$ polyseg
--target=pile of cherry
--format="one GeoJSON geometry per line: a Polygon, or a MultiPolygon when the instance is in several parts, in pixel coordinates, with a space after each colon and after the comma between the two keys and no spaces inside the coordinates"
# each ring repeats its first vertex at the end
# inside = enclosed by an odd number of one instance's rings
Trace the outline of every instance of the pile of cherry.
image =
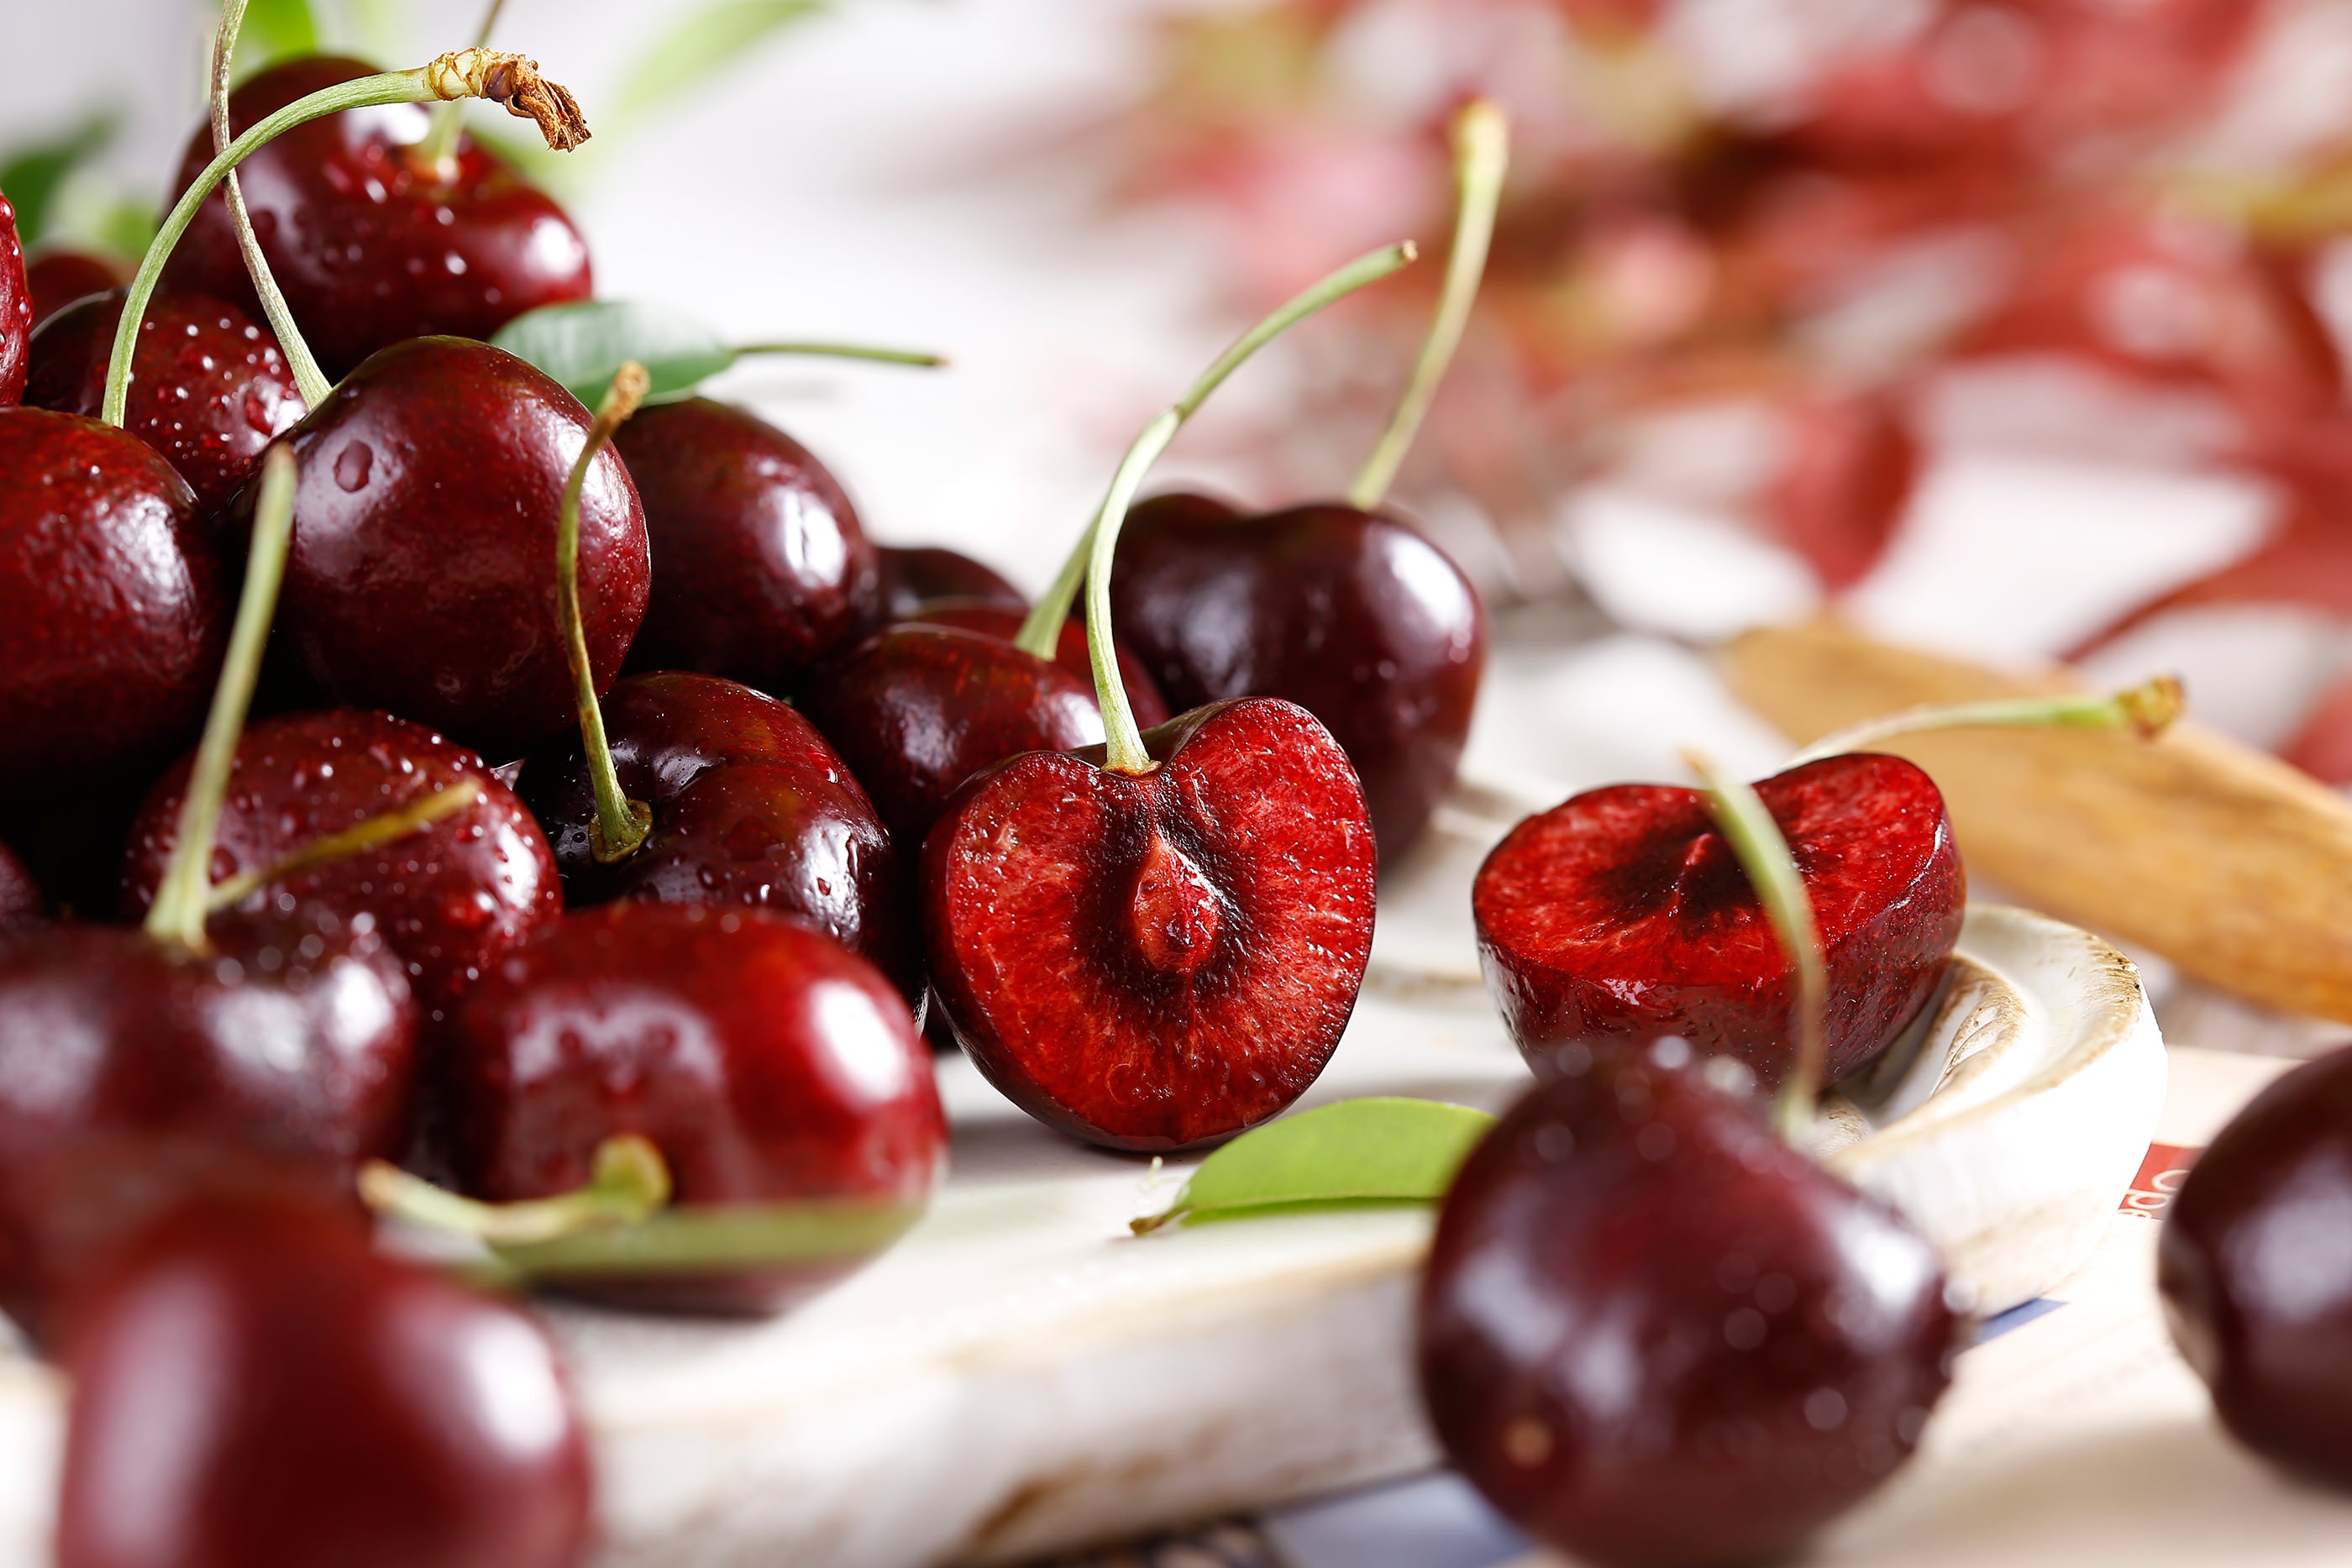
{"type": "MultiPolygon", "coordinates": [[[[0,1304],[73,1378],[57,1555],[62,1564],[327,1563],[565,1565],[591,1551],[591,1470],[578,1415],[543,1331],[511,1300],[373,1249],[366,1205],[488,1240],[507,1281],[665,1311],[771,1313],[867,1257],[911,1224],[942,1168],[946,1134],[921,1019],[1048,1125],[1114,1150],[1191,1150],[1268,1121],[1315,1081],[1349,1020],[1370,952],[1377,869],[1419,838],[1457,768],[1486,653],[1479,600],[1454,563],[1378,502],[1475,287],[1500,163],[1500,122],[1464,115],[1464,213],[1441,320],[1384,447],[1350,498],[1256,517],[1196,494],[1131,502],[1149,465],[1197,403],[1274,331],[1411,259],[1410,246],[1365,257],[1268,318],[1139,439],[1053,591],[1037,605],[952,550],[877,547],[821,463],[761,419],[698,396],[644,403],[643,371],[623,364],[593,412],[546,371],[483,340],[520,315],[590,296],[586,247],[562,211],[424,106],[483,96],[576,141],[578,109],[520,57],[472,49],[408,73],[305,57],[249,79],[189,146],[175,211],[127,292],[87,257],[21,257],[0,201],[0,1304]]],[[[1915,1446],[1961,1339],[1932,1251],[1897,1218],[1777,1139],[1723,1068],[1804,1096],[1883,1051],[1929,1000],[1958,933],[1965,881],[1935,786],[1907,762],[1853,754],[1807,763],[1758,791],[1809,897],[1822,972],[1817,999],[1713,793],[1652,786],[1595,791],[1520,826],[1481,872],[1475,909],[1498,1002],[1541,1082],[1474,1157],[1446,1206],[1423,1306],[1426,1388],[1441,1436],[1491,1497],[1550,1538],[1609,1563],[1713,1563],[1790,1545],[1887,1475],[1915,1446]]],[[[2314,1430],[2214,1242],[2176,1299],[2208,1375],[2314,1430]]]]}

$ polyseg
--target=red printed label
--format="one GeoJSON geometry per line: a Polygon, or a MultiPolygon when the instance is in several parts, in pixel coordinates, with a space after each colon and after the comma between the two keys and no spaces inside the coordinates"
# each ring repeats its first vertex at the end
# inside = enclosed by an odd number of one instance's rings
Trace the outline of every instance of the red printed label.
{"type": "Polygon", "coordinates": [[[2143,1162],[2120,1204],[2121,1213],[2153,1218],[2161,1215],[2201,1149],[2162,1144],[2150,1145],[2143,1162]]]}

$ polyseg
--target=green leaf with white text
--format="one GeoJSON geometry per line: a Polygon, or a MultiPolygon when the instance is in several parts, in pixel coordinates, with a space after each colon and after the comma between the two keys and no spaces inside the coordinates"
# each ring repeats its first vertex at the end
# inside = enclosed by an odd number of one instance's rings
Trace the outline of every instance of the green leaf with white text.
{"type": "Polygon", "coordinates": [[[626,301],[589,300],[542,307],[513,319],[490,341],[545,371],[593,409],[621,366],[631,360],[644,365],[651,378],[646,402],[670,401],[687,395],[702,381],[731,366],[736,355],[711,329],[688,317],[656,307],[626,301]]]}
{"type": "Polygon", "coordinates": [[[1276,1120],[1248,1132],[1208,1155],[1167,1211],[1133,1222],[1139,1234],[1180,1220],[1233,1218],[1328,1204],[1433,1202],[1444,1196],[1461,1163],[1496,1121],[1488,1113],[1433,1101],[1397,1097],[1370,1097],[1346,1101],[1276,1120]]]}

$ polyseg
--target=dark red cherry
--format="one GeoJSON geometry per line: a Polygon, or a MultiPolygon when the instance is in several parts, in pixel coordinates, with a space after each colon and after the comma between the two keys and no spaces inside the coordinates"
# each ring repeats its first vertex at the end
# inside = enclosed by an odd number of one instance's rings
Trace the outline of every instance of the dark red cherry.
{"type": "MultiPolygon", "coordinates": [[[[586,247],[579,232],[554,202],[462,134],[447,168],[436,168],[415,150],[425,135],[431,111],[422,105],[396,105],[335,114],[285,133],[238,166],[239,183],[269,267],[310,345],[331,377],[340,378],[377,350],[409,338],[439,334],[487,339],[509,319],[540,306],[587,298],[593,292],[586,247]]],[[[222,195],[216,193],[205,204],[165,268],[167,282],[231,300],[260,315],[222,195]]],[[[240,85],[228,99],[232,135],[315,90],[373,73],[376,68],[355,59],[309,56],[269,68],[240,85]]],[[[173,192],[184,191],[215,155],[209,127],[192,135],[173,192]]]]}
{"type": "Polygon", "coordinates": [[[628,664],[632,670],[684,669],[720,674],[779,695],[790,694],[813,664],[866,633],[878,614],[878,564],[846,495],[826,469],[793,438],[744,410],[698,398],[642,408],[614,437],[644,505],[654,564],[650,601],[628,664]]]}
{"type": "Polygon", "coordinates": [[[0,193],[0,407],[16,402],[25,382],[27,343],[34,322],[34,308],[14,210],[5,195],[0,193]]]}
{"type": "Polygon", "coordinates": [[[50,318],[82,298],[120,289],[131,280],[131,269],[110,258],[79,251],[49,249],[26,261],[26,275],[32,303],[32,327],[36,331],[50,318]]]}
{"type": "MultiPolygon", "coordinates": [[[[1618,785],[1589,791],[1520,823],[1490,852],[1474,882],[1473,911],[1489,988],[1514,1040],[1532,1062],[1563,1042],[1682,1036],[1705,1053],[1738,1056],[1770,1088],[1793,1062],[1790,969],[1766,913],[1698,790],[1663,785],[1618,785]]],[[[1807,764],[1759,782],[1755,789],[1785,835],[1812,903],[1827,967],[1823,1030],[1827,1077],[1840,1078],[1885,1049],[1932,994],[1959,931],[1967,886],[1942,798],[1929,777],[1909,762],[1879,754],[1846,754],[1807,764]]]]}
{"type": "Polygon", "coordinates": [[[805,716],[776,698],[719,677],[677,672],[627,677],[612,687],[602,702],[604,722],[623,791],[653,810],[652,836],[626,860],[603,865],[592,852],[590,828],[596,812],[585,752],[576,734],[549,744],[528,758],[517,785],[551,840],[569,902],[576,907],[618,899],[760,906],[803,918],[878,967],[912,997],[919,985],[903,869],[882,821],[858,780],[805,716]]]}
{"type": "Polygon", "coordinates": [[[377,1254],[353,1218],[284,1202],[192,1206],[154,1227],[90,1292],[69,1346],[70,1400],[56,1542],[57,1568],[579,1568],[593,1541],[593,1476],[586,1438],[553,1348],[541,1327],[515,1304],[468,1291],[436,1270],[377,1254]]]}
{"type": "MultiPolygon", "coordinates": [[[[167,458],[190,486],[201,515],[210,516],[256,470],[268,442],[299,420],[305,411],[290,370],[268,332],[234,305],[198,294],[159,292],[143,315],[127,408],[127,428],[167,458]]],[[[116,292],[82,299],[46,321],[34,336],[24,400],[29,405],[97,418],[123,297],[116,292]]]]}
{"type": "MultiPolygon", "coordinates": [[[[900,621],[956,627],[1013,642],[1026,617],[1026,611],[978,599],[957,598],[928,601],[900,621]]],[[[1122,641],[1115,641],[1115,653],[1135,721],[1140,728],[1152,728],[1173,716],[1142,660],[1122,641]]],[[[1056,644],[1055,662],[1091,687],[1093,679],[1083,615],[1074,615],[1066,621],[1056,644]]]]}
{"type": "Polygon", "coordinates": [[[1276,696],[1307,707],[1343,747],[1361,779],[1383,858],[1392,858],[1412,845],[1455,775],[1485,662],[1487,629],[1479,596],[1459,569],[1423,536],[1391,517],[1337,504],[1310,505],[1252,517],[1205,496],[1172,493],[1141,502],[1127,517],[1111,583],[1116,625],[1155,677],[1168,703],[1179,710],[1242,695],[1276,696]]]}
{"type": "Polygon", "coordinates": [[[1055,663],[1039,659],[999,637],[934,625],[909,623],[887,628],[822,668],[798,702],[868,790],[910,869],[918,861],[928,831],[958,787],[982,768],[1022,751],[1062,751],[1102,742],[1104,731],[1092,685],[1055,663]]]}
{"type": "MultiPolygon", "coordinates": [[[[504,961],[464,1007],[457,1060],[457,1163],[468,1192],[498,1201],[554,1197],[587,1183],[600,1142],[632,1133],[654,1143],[671,1172],[677,1210],[843,1199],[919,1207],[944,1164],[947,1130],[929,1061],[901,997],[879,972],[824,935],[761,910],[626,902],[570,915],[504,961]]],[[[672,1310],[771,1312],[845,1271],[846,1260],[578,1281],[602,1298],[672,1310]]]]}
{"type": "Polygon", "coordinates": [[[900,547],[878,546],[879,600],[885,618],[892,622],[912,618],[916,611],[929,601],[950,599],[973,599],[1025,612],[1029,602],[1017,588],[989,566],[963,553],[940,547],[900,547]]]}
{"type": "Polygon", "coordinates": [[[966,1051],[1000,1091],[1047,1124],[1108,1147],[1176,1150],[1225,1138],[1279,1113],[1318,1076],[1350,1017],[1370,947],[1376,859],[1360,787],[1343,752],[1312,716],[1286,702],[1248,698],[1197,710],[1143,736],[1156,767],[1139,777],[1105,769],[1099,748],[1077,755],[1036,750],[1011,758],[971,781],[940,819],[924,847],[919,903],[935,995],[966,1051]]]}
{"type": "Polygon", "coordinates": [[[198,956],[132,929],[64,924],[0,940],[0,1307],[37,1336],[47,1332],[63,1294],[89,1269],[170,1206],[195,1194],[290,1191],[348,1204],[358,1161],[396,1152],[407,1132],[414,1070],[414,1013],[406,987],[368,921],[303,909],[217,915],[208,926],[214,952],[198,956]]]}
{"type": "MultiPolygon", "coordinates": [[[[290,899],[333,910],[347,920],[371,915],[386,946],[404,967],[427,1026],[439,1025],[465,992],[509,949],[562,913],[562,894],[552,853],[536,820],[478,757],[424,727],[381,713],[347,709],[276,716],[247,727],[236,747],[209,869],[214,884],[277,865],[320,841],[469,780],[480,792],[475,802],[373,851],[345,856],[269,884],[264,895],[276,904],[290,899]]],[[[174,850],[191,760],[184,759],[152,789],[132,831],[122,877],[125,914],[144,917],[174,850]]]]}
{"type": "Polygon", "coordinates": [[[2175,1197],[2159,1241],[2158,1281],[2174,1343],[2211,1391],[2216,1412],[2233,1437],[2279,1465],[2340,1488],[2352,1487],[2352,1277],[2344,1267],[2343,1217],[2352,1203],[2352,1049],[2338,1049],[2275,1080],[2228,1124],[2200,1155],[2175,1197]]]}
{"type": "Polygon", "coordinates": [[[0,844],[0,937],[43,924],[47,916],[47,902],[30,870],[5,844],[0,844]]]}
{"type": "Polygon", "coordinates": [[[90,420],[42,410],[0,409],[0,800],[62,797],[158,766],[201,727],[231,619],[229,580],[212,531],[199,522],[188,487],[164,459],[133,435],[90,420]]]}
{"type": "Polygon", "coordinates": [[[1418,1331],[1421,1385],[1433,1424],[1451,1460],[1504,1513],[1551,1545],[1600,1568],[1701,1568],[1777,1558],[1877,1486],[1913,1451],[1961,1343],[1936,1252],[1895,1215],[1781,1144],[1747,1106],[1703,1082],[1686,1046],[1671,1040],[1640,1054],[1617,1045],[1564,1047],[1553,1077],[1528,1093],[1473,1153],[1444,1201],[1421,1293],[1418,1331]]]}
{"type": "MultiPolygon", "coordinates": [[[[556,538],[560,497],[592,423],[587,411],[551,378],[504,350],[453,338],[422,338],[383,350],[355,371],[288,436],[300,463],[292,549],[282,593],[278,632],[313,679],[341,704],[382,708],[435,728],[500,762],[576,723],[573,688],[556,608],[556,538]]],[[[625,468],[607,451],[593,459],[581,500],[580,582],[590,661],[599,690],[613,681],[646,611],[649,567],[644,517],[625,468]]],[[[232,509],[249,514],[251,486],[232,509]]]]}

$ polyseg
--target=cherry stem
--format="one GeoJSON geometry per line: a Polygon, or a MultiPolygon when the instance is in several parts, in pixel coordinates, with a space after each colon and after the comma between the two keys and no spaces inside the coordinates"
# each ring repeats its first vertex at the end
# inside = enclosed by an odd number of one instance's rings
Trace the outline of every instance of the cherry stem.
{"type": "MultiPolygon", "coordinates": [[[[1111,551],[1100,542],[1107,532],[1114,548],[1118,530],[1142,477],[1187,419],[1236,369],[1273,338],[1342,298],[1403,267],[1417,257],[1416,246],[1408,241],[1362,256],[1301,292],[1238,338],[1177,402],[1159,415],[1129,449],[1098,510],[1051,585],[1024,621],[1014,641],[1034,657],[1052,659],[1082,581],[1102,584],[1101,649],[1096,652],[1095,592],[1088,595],[1089,644],[1108,731],[1114,706],[1132,737],[1134,725],[1110,650],[1107,585],[1111,551]]],[[[1111,765],[1118,768],[1118,742],[1114,736],[1111,765]]]]}
{"type": "Polygon", "coordinates": [[[289,549],[295,497],[296,465],[290,449],[281,443],[268,448],[254,514],[245,579],[225,661],[195,756],[177,825],[174,849],[143,926],[149,936],[197,952],[205,951],[211,859],[234,758],[259,672],[289,549]]]}
{"type": "MultiPolygon", "coordinates": [[[[315,409],[323,402],[332,387],[299,332],[255,233],[236,173],[232,171],[222,181],[223,196],[243,259],[268,320],[282,350],[306,407],[315,409]]],[[[211,65],[210,119],[216,154],[231,141],[228,99],[232,62],[247,0],[226,0],[215,37],[211,65]]]]}
{"type": "Polygon", "coordinates": [[[945,356],[936,353],[825,341],[777,341],[739,345],[729,349],[733,356],[773,355],[827,357],[923,368],[940,368],[950,362],[945,356]]]}
{"type": "Polygon", "coordinates": [[[656,1146],[639,1134],[625,1134],[604,1139],[595,1149],[590,1179],[581,1187],[553,1197],[492,1204],[448,1191],[382,1160],[368,1160],[356,1177],[360,1196],[370,1210],[432,1229],[470,1236],[495,1247],[539,1245],[587,1232],[613,1229],[643,1222],[667,1206],[673,1190],[669,1171],[656,1146]]]}
{"type": "Polygon", "coordinates": [[[1695,752],[1685,752],[1685,762],[1703,781],[1708,809],[1761,901],[1797,980],[1792,1008],[1797,1035],[1797,1058],[1777,1101],[1776,1116],[1783,1140],[1801,1148],[1813,1121],[1824,1065],[1823,1013],[1826,975],[1819,929],[1810,897],[1787,841],[1776,821],[1750,786],[1695,752]]]}
{"type": "Polygon", "coordinates": [[[1508,160],[1508,127],[1501,110],[1482,98],[1465,105],[1451,127],[1457,204],[1456,226],[1435,316],[1388,427],[1366,460],[1348,496],[1349,505],[1368,512],[1380,506],[1414,439],[1462,338],[1486,268],[1508,160]]]}
{"type": "MultiPolygon", "coordinates": [[[[455,156],[457,141],[462,126],[463,101],[450,101],[435,107],[426,135],[415,151],[415,156],[444,183],[453,181],[457,173],[455,156]]],[[[505,0],[491,0],[474,40],[474,47],[486,49],[504,6],[505,0]]]]}
{"type": "Polygon", "coordinates": [[[559,612],[576,693],[577,708],[596,805],[596,819],[591,826],[591,852],[599,863],[613,864],[637,852],[649,835],[653,820],[650,806],[625,795],[611,754],[590,659],[579,595],[578,570],[581,497],[591,464],[638,406],[649,386],[649,374],[642,364],[633,361],[620,366],[600,403],[586,440],[567,477],[561,502],[557,549],[559,612]]]}
{"type": "MultiPolygon", "coordinates": [[[[103,422],[120,428],[124,423],[133,344],[166,260],[204,202],[239,162],[286,130],[347,110],[407,102],[435,102],[478,97],[504,101],[511,114],[536,120],[551,148],[567,151],[588,139],[587,127],[570,92],[539,75],[535,63],[520,56],[478,48],[443,55],[413,70],[388,72],[332,85],[273,112],[241,133],[199,173],[163,221],[127,291],[111,352],[102,408],[103,422]]],[[[291,355],[299,332],[285,343],[291,355]]]]}
{"type": "Polygon", "coordinates": [[[2106,696],[2074,694],[1991,700],[1966,704],[1921,706],[1858,724],[1818,739],[1794,755],[1787,766],[1794,767],[1840,754],[1868,749],[1885,740],[1908,734],[1958,727],[2029,727],[2128,729],[2145,740],[2158,737],[2181,715],[2186,702],[2180,680],[2168,674],[2106,696]]]}
{"type": "Polygon", "coordinates": [[[420,831],[480,800],[483,791],[478,780],[464,779],[405,806],[367,818],[348,829],[320,839],[264,867],[244,873],[212,886],[207,897],[208,914],[234,906],[257,889],[282,882],[319,867],[367,852],[420,831]]]}

